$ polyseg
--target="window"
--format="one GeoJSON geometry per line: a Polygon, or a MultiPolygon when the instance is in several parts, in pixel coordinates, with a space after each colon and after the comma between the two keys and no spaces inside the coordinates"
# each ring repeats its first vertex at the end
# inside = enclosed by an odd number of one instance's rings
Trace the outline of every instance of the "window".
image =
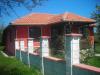
{"type": "Polygon", "coordinates": [[[71,32],[71,28],[68,24],[66,27],[66,34],[70,34],[71,32]]]}
{"type": "Polygon", "coordinates": [[[80,33],[81,33],[83,38],[86,38],[88,35],[88,28],[86,27],[80,27],[80,33]]]}
{"type": "Polygon", "coordinates": [[[33,38],[38,40],[40,38],[41,34],[41,28],[37,27],[31,27],[29,30],[29,37],[32,38],[33,38]]]}

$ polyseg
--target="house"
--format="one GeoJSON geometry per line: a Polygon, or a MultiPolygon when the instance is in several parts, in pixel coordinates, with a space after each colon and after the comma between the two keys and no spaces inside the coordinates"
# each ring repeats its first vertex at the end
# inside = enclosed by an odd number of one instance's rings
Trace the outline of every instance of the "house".
{"type": "Polygon", "coordinates": [[[3,37],[5,44],[5,48],[8,53],[14,55],[15,51],[15,39],[22,39],[24,42],[24,49],[27,49],[28,44],[27,43],[27,39],[29,38],[33,38],[34,42],[33,40],[33,45],[35,49],[38,49],[40,46],[40,37],[47,36],[51,39],[50,37],[52,37],[53,33],[51,32],[53,27],[57,27],[60,28],[61,26],[62,31],[67,34],[70,33],[82,33],[84,37],[84,32],[83,30],[82,32],[83,28],[87,28],[88,32],[88,35],[89,41],[91,45],[91,48],[94,44],[94,34],[93,29],[94,25],[93,25],[95,22],[95,20],[80,16],[72,13],[56,14],[39,13],[33,13],[28,15],[27,15],[23,17],[17,19],[9,24],[9,25],[4,31],[4,39],[3,37]]]}

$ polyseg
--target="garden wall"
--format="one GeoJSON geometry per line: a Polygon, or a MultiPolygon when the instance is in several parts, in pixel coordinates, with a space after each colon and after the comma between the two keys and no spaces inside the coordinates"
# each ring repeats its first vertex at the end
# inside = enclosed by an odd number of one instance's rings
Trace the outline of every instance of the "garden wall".
{"type": "Polygon", "coordinates": [[[78,65],[73,65],[73,75],[100,75],[100,68],[98,68],[91,66],[83,64],[76,64],[78,65]]]}
{"type": "MultiPolygon", "coordinates": [[[[43,61],[44,65],[44,75],[66,75],[66,64],[64,60],[52,57],[44,57],[44,63],[43,61]]],[[[95,67],[89,66],[83,64],[79,64],[77,65],[73,65],[73,75],[100,75],[100,69],[95,67]]],[[[33,66],[35,66],[40,69],[42,68],[41,65],[42,65],[42,61],[40,56],[36,54],[29,54],[30,61],[30,65],[33,66]]],[[[22,62],[26,64],[28,64],[27,53],[22,51],[21,52],[22,58],[22,62]]],[[[18,50],[16,50],[16,58],[20,59],[20,51],[18,50]]]]}

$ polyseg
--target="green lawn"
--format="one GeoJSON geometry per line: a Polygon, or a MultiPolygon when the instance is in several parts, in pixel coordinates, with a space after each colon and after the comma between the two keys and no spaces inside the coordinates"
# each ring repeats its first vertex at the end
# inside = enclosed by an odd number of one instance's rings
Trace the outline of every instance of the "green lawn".
{"type": "MultiPolygon", "coordinates": [[[[96,56],[89,58],[87,62],[85,63],[92,66],[99,67],[100,69],[100,57],[98,56],[99,57],[96,56]]],[[[100,54],[100,40],[98,40],[95,36],[95,54],[98,53],[96,54],[100,54]]]]}
{"type": "Polygon", "coordinates": [[[95,53],[100,53],[100,42],[96,42],[95,45],[95,53]]]}
{"type": "Polygon", "coordinates": [[[19,61],[15,58],[8,57],[4,57],[1,53],[0,51],[0,75],[42,75],[39,69],[38,69],[34,67],[30,68],[22,63],[22,62],[19,61]]]}
{"type": "Polygon", "coordinates": [[[100,68],[100,57],[95,57],[97,56],[90,58],[89,58],[86,64],[93,66],[98,67],[100,68]]]}
{"type": "Polygon", "coordinates": [[[95,53],[100,53],[100,38],[99,40],[97,35],[95,35],[95,53]]]}

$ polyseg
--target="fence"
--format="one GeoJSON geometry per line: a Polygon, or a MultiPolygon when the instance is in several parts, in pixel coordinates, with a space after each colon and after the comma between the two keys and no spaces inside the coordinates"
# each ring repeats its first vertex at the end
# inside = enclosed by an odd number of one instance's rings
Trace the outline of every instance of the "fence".
{"type": "Polygon", "coordinates": [[[81,64],[80,65],[79,58],[79,36],[81,35],[72,34],[70,35],[66,35],[65,40],[65,52],[66,56],[65,60],[59,59],[60,58],[51,57],[49,54],[48,44],[48,40],[47,38],[49,37],[43,37],[40,42],[41,42],[40,49],[40,51],[41,49],[40,54],[34,53],[30,50],[34,49],[30,47],[32,47],[31,43],[32,44],[31,40],[33,39],[29,39],[28,44],[28,48],[25,49],[24,46],[24,42],[21,41],[23,40],[16,40],[15,45],[16,50],[15,53],[16,58],[17,58],[23,62],[24,63],[28,65],[29,65],[29,67],[35,66],[40,69],[41,69],[41,70],[43,73],[43,75],[100,75],[100,69],[98,68],[96,68],[94,67],[81,64]],[[19,45],[18,43],[19,41],[19,45]],[[16,45],[17,43],[17,47],[16,45]]]}
{"type": "MultiPolygon", "coordinates": [[[[58,58],[52,57],[44,57],[44,75],[66,75],[66,70],[67,66],[66,68],[66,62],[63,60],[58,58]]],[[[98,68],[93,67],[85,65],[79,64],[77,65],[73,65],[73,75],[100,75],[100,69],[98,68]]],[[[42,69],[42,62],[41,64],[42,60],[41,56],[35,54],[31,54],[30,52],[29,56],[30,60],[30,66],[33,67],[31,66],[36,66],[37,68],[42,69]]],[[[22,52],[22,62],[28,65],[28,61],[27,52],[22,51],[21,54],[22,52]]],[[[20,51],[18,50],[16,50],[16,58],[20,60],[20,51]]]]}

